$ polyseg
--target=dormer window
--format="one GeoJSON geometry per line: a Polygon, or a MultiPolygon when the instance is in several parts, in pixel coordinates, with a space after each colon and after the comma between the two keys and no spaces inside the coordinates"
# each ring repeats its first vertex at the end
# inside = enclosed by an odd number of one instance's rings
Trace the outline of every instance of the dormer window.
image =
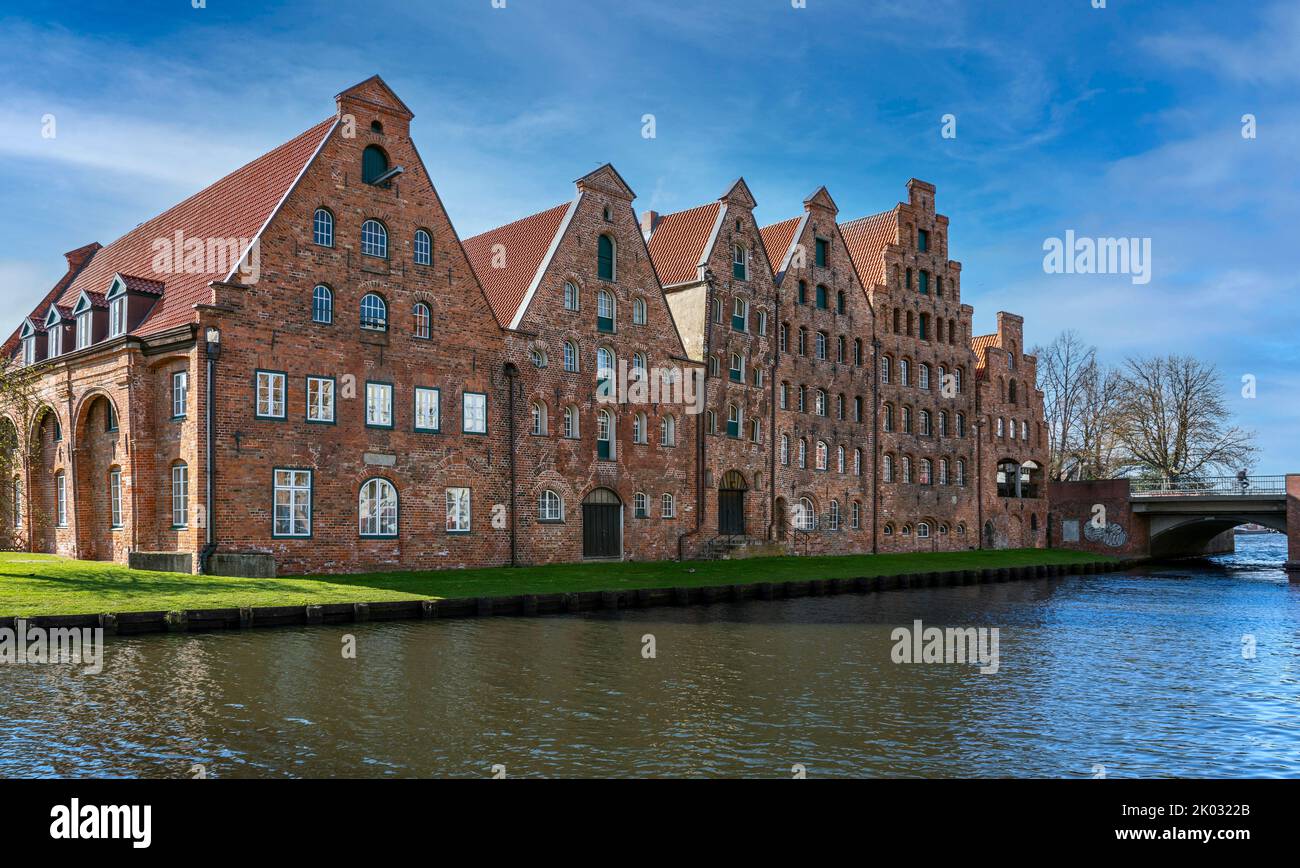
{"type": "Polygon", "coordinates": [[[35,335],[22,338],[23,365],[27,366],[34,365],[36,358],[35,335]]]}
{"type": "Polygon", "coordinates": [[[92,312],[88,310],[76,317],[76,335],[75,339],[76,349],[80,350],[89,346],[91,342],[92,332],[92,312]]]}
{"type": "Polygon", "coordinates": [[[109,302],[109,337],[113,338],[125,334],[127,319],[127,300],[124,286],[116,284],[114,288],[117,292],[116,297],[110,293],[109,302]]]}
{"type": "Polygon", "coordinates": [[[55,358],[63,353],[62,341],[64,326],[64,321],[56,305],[51,307],[44,322],[47,334],[47,358],[55,358]]]}
{"type": "Polygon", "coordinates": [[[89,295],[83,290],[72,310],[72,315],[75,322],[75,349],[79,350],[87,348],[94,342],[95,322],[95,305],[89,295]]]}

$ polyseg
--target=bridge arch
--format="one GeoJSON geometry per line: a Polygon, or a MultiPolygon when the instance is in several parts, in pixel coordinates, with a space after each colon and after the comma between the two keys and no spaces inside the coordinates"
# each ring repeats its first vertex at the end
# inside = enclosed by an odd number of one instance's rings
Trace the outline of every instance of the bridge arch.
{"type": "Polygon", "coordinates": [[[1287,533],[1286,515],[1246,514],[1238,515],[1219,513],[1212,516],[1153,517],[1151,522],[1150,555],[1155,558],[1190,557],[1205,553],[1211,543],[1216,537],[1241,525],[1253,523],[1287,533]]]}

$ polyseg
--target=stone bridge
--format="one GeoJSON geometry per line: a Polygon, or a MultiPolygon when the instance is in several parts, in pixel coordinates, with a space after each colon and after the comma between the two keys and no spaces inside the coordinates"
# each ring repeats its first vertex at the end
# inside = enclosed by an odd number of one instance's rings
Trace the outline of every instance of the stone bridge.
{"type": "Polygon", "coordinates": [[[1256,524],[1288,535],[1287,570],[1300,582],[1300,473],[1283,476],[1222,477],[1179,483],[1150,483],[1133,480],[1049,483],[1050,514],[1048,536],[1050,546],[1129,556],[1167,558],[1190,557],[1233,550],[1233,529],[1244,524],[1256,524]]]}

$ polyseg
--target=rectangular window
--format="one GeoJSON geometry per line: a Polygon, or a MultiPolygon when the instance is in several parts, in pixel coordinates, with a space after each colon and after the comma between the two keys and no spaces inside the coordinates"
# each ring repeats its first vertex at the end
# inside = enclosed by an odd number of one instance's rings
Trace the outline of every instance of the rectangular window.
{"type": "Polygon", "coordinates": [[[446,530],[450,533],[468,533],[471,529],[471,512],[470,489],[464,487],[446,488],[446,530]]]}
{"type": "Polygon", "coordinates": [[[930,276],[928,271],[923,270],[919,272],[919,283],[918,287],[921,294],[929,294],[929,278],[930,276]]]}
{"type": "Polygon", "coordinates": [[[392,402],[393,398],[393,385],[385,383],[367,382],[366,387],[366,423],[367,427],[393,428],[392,402]]]}
{"type": "Polygon", "coordinates": [[[744,382],[743,372],[744,364],[743,357],[734,353],[731,357],[729,372],[730,381],[740,383],[744,382]]]}
{"type": "Polygon", "coordinates": [[[733,278],[741,280],[748,280],[747,263],[747,250],[741,245],[733,245],[733,278]]]}
{"type": "Polygon", "coordinates": [[[826,267],[828,255],[828,241],[824,239],[819,238],[815,240],[815,264],[819,267],[826,267]]]}
{"type": "Polygon", "coordinates": [[[118,337],[126,332],[126,295],[120,295],[109,302],[109,337],[118,337]]]}
{"type": "Polygon", "coordinates": [[[67,527],[66,476],[62,473],[55,475],[56,491],[56,522],[59,527],[67,527]]]}
{"type": "Polygon", "coordinates": [[[748,311],[747,302],[741,298],[735,298],[733,302],[732,327],[733,331],[744,332],[747,330],[748,311]]]}
{"type": "Polygon", "coordinates": [[[174,528],[183,528],[188,526],[188,467],[184,464],[178,464],[172,467],[172,520],[174,528]]]}
{"type": "Polygon", "coordinates": [[[121,471],[116,469],[111,471],[109,475],[110,497],[110,520],[112,528],[119,528],[123,527],[122,514],[122,502],[121,471]]]}
{"type": "Polygon", "coordinates": [[[92,313],[88,311],[79,315],[76,319],[76,349],[82,349],[89,346],[91,342],[92,318],[92,313]]]}
{"type": "Polygon", "coordinates": [[[463,432],[468,433],[487,434],[487,395],[482,393],[465,392],[463,396],[463,432]]]}
{"type": "Polygon", "coordinates": [[[273,537],[311,537],[312,485],[312,474],[311,470],[275,469],[274,474],[274,496],[273,537]]]}
{"type": "Polygon", "coordinates": [[[29,366],[35,363],[35,337],[29,337],[22,340],[23,354],[23,364],[29,366]]]}
{"type": "Polygon", "coordinates": [[[600,332],[612,333],[615,329],[615,302],[613,297],[608,291],[602,290],[597,293],[597,327],[600,332]]]}
{"type": "Polygon", "coordinates": [[[416,387],[414,397],[414,426],[416,431],[437,432],[440,428],[440,391],[436,388],[416,387]]]}
{"type": "Polygon", "coordinates": [[[188,372],[181,371],[173,374],[172,381],[172,403],[173,419],[184,418],[187,414],[188,384],[188,372]]]}
{"type": "Polygon", "coordinates": [[[333,378],[314,376],[308,376],[306,382],[307,393],[306,397],[307,411],[306,421],[314,423],[335,423],[335,382],[333,378]]]}
{"type": "Polygon", "coordinates": [[[280,372],[263,371],[259,370],[256,374],[256,417],[266,419],[285,419],[286,405],[285,392],[287,374],[280,372]]]}
{"type": "Polygon", "coordinates": [[[61,324],[56,324],[48,333],[48,356],[52,358],[62,354],[62,337],[63,329],[61,324]]]}
{"type": "Polygon", "coordinates": [[[923,229],[918,231],[918,250],[924,252],[928,250],[928,231],[923,229]]]}

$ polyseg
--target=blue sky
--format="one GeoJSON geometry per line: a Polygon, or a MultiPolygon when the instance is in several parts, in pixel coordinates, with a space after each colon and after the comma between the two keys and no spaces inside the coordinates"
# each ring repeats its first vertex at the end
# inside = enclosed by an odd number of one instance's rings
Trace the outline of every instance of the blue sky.
{"type": "Polygon", "coordinates": [[[826,183],[846,220],[893,206],[911,176],[937,184],[939,209],[950,216],[952,257],[963,261],[963,299],[976,307],[976,332],[990,331],[998,309],[1025,315],[1028,346],[1073,327],[1112,361],[1133,353],[1188,352],[1217,363],[1241,423],[1260,432],[1261,472],[1300,471],[1300,160],[1300,3],[1136,0],[1002,2],[811,0],[801,9],[786,0],[509,0],[502,10],[487,0],[250,3],[245,0],[98,2],[5,2],[0,7],[0,238],[0,297],[14,326],[63,272],[62,252],[97,239],[104,243],[333,112],[333,94],[373,73],[380,73],[417,114],[412,131],[462,238],[566,200],[574,179],[611,160],[639,194],[637,208],[671,211],[716,199],[739,174],[750,182],[763,224],[795,215],[804,196],[826,183]],[[1152,281],[1135,286],[1127,276],[1044,274],[1042,242],[1070,229],[1087,236],[1134,236],[1152,239],[1152,281]],[[1239,397],[1241,376],[1257,377],[1257,398],[1239,397]],[[656,115],[657,138],[641,137],[644,114],[656,115]],[[957,118],[956,139],[940,136],[945,113],[957,118]],[[1240,135],[1246,113],[1257,116],[1257,138],[1240,135]],[[46,114],[56,116],[57,138],[40,135],[46,114]]]}

